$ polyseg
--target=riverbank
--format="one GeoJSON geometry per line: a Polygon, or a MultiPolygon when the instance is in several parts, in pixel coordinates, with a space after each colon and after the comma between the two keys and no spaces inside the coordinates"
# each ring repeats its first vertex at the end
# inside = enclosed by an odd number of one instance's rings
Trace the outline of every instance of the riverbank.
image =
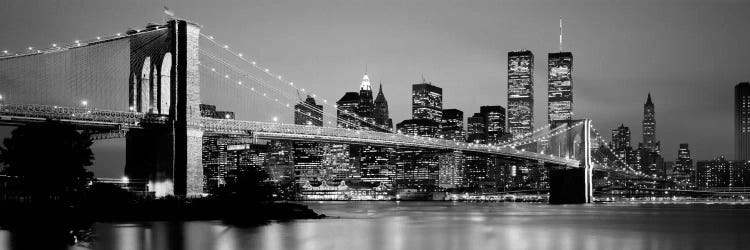
{"type": "Polygon", "coordinates": [[[305,205],[295,203],[279,202],[245,202],[226,199],[196,198],[198,199],[165,199],[143,200],[128,202],[89,202],[76,205],[70,205],[59,202],[29,203],[0,203],[0,227],[10,229],[24,227],[39,222],[73,226],[90,224],[94,222],[126,222],[149,221],[181,221],[220,220],[228,224],[243,226],[259,225],[272,221],[280,221],[298,219],[316,219],[325,217],[325,215],[316,213],[305,205]]]}

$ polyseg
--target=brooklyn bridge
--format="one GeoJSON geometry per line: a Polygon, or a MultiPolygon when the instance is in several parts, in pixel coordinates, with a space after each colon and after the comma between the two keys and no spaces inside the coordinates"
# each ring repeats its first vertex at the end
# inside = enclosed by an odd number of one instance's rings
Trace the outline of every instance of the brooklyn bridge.
{"type": "MultiPolygon", "coordinates": [[[[149,189],[158,195],[196,196],[204,193],[204,172],[202,162],[203,136],[219,134],[244,136],[260,139],[331,143],[401,148],[412,148],[467,152],[501,158],[508,161],[534,162],[550,168],[550,200],[562,203],[587,203],[593,200],[593,171],[603,171],[626,178],[658,181],[658,177],[645,175],[629,167],[610,150],[589,119],[570,120],[542,127],[524,135],[500,143],[485,144],[418,136],[395,131],[391,128],[365,129],[371,121],[355,116],[354,126],[339,126],[329,123],[322,126],[288,124],[268,121],[268,114],[290,114],[297,112],[294,101],[299,93],[316,96],[315,90],[290,80],[231,48],[203,30],[200,25],[186,20],[170,20],[163,24],[150,24],[143,29],[66,44],[57,44],[45,49],[30,48],[22,53],[0,53],[0,122],[8,127],[53,120],[73,124],[96,139],[125,138],[127,167],[139,169],[150,184],[149,189]],[[211,104],[235,112],[231,120],[201,116],[200,104],[211,104]],[[548,144],[549,152],[538,151],[529,146],[543,141],[548,144]]],[[[323,116],[336,120],[338,107],[323,100],[329,111],[321,110],[323,116]]]]}

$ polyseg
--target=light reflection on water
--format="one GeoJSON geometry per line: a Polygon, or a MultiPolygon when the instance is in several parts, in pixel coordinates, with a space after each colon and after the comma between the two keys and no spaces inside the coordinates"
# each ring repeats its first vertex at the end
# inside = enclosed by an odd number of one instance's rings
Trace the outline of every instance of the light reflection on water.
{"type": "MultiPolygon", "coordinates": [[[[134,249],[183,249],[194,250],[215,249],[224,250],[247,249],[318,249],[322,250],[351,249],[391,249],[396,250],[419,249],[559,249],[563,250],[614,249],[748,249],[750,236],[750,205],[662,204],[623,204],[557,205],[514,203],[381,202],[322,202],[307,204],[314,210],[334,217],[320,220],[302,220],[272,223],[259,227],[239,228],[224,225],[220,222],[154,222],[130,224],[96,223],[93,230],[96,238],[92,248],[117,250],[134,249]]],[[[14,234],[0,230],[0,247],[9,246],[14,234]]]]}

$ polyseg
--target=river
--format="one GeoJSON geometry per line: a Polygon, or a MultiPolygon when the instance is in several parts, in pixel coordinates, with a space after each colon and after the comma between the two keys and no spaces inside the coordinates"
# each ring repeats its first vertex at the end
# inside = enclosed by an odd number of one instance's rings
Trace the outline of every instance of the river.
{"type": "MultiPolygon", "coordinates": [[[[126,223],[98,223],[93,226],[94,242],[80,243],[68,249],[184,249],[195,250],[218,249],[223,250],[246,249],[317,249],[321,250],[352,249],[360,250],[377,249],[407,250],[416,249],[557,249],[564,250],[639,249],[750,249],[750,204],[669,204],[621,203],[576,205],[551,205],[539,203],[395,202],[311,202],[306,204],[316,211],[331,216],[327,219],[274,222],[261,226],[246,228],[231,227],[216,221],[126,223]]],[[[13,249],[14,233],[0,230],[0,249],[13,249]]]]}

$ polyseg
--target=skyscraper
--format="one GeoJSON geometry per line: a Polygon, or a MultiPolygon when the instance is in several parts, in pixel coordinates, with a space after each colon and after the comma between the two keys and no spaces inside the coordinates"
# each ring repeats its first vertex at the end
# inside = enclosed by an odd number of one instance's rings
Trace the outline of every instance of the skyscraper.
{"type": "Polygon", "coordinates": [[[696,186],[699,188],[724,187],[729,187],[731,182],[731,176],[730,172],[732,168],[732,162],[725,159],[725,158],[722,154],[721,156],[709,161],[698,161],[697,163],[695,176],[696,182],[696,186]]]}
{"type": "Polygon", "coordinates": [[[486,134],[485,136],[486,126],[485,117],[480,113],[476,113],[467,119],[467,142],[484,143],[486,142],[486,134]]]}
{"type": "Polygon", "coordinates": [[[681,143],[679,146],[678,155],[674,165],[673,174],[672,176],[679,186],[684,187],[692,187],[693,185],[691,179],[694,170],[693,166],[693,162],[689,148],[687,143],[681,143]]]}
{"type": "Polygon", "coordinates": [[[508,131],[515,137],[520,137],[533,130],[533,64],[534,58],[531,51],[526,50],[522,51],[508,52],[508,131]]]}
{"type": "Polygon", "coordinates": [[[660,146],[658,141],[656,141],[656,137],[655,130],[656,132],[655,115],[655,107],[649,92],[646,103],[644,105],[644,116],[642,124],[643,128],[643,148],[648,149],[649,151],[660,152],[660,146]]]}
{"type": "Polygon", "coordinates": [[[369,76],[365,73],[361,82],[359,93],[359,104],[356,110],[356,114],[363,119],[365,124],[369,126],[362,126],[364,127],[372,127],[371,125],[375,123],[373,116],[374,107],[372,91],[369,76]]]}
{"type": "Polygon", "coordinates": [[[548,120],[551,125],[555,121],[562,121],[572,119],[573,113],[572,71],[573,67],[572,59],[572,53],[569,52],[548,53],[548,120]]]}
{"type": "Polygon", "coordinates": [[[488,139],[484,133],[485,130],[487,130],[487,124],[484,120],[484,115],[481,113],[475,113],[466,120],[466,141],[469,142],[483,143],[488,139]]]}
{"type": "MultiPolygon", "coordinates": [[[[322,143],[302,141],[293,142],[294,178],[295,182],[299,185],[304,185],[307,181],[316,183],[322,181],[323,173],[323,148],[322,143]]],[[[295,125],[323,126],[322,116],[323,110],[322,105],[317,105],[313,97],[308,96],[305,101],[295,105],[295,125]]]]}
{"type": "Polygon", "coordinates": [[[444,109],[442,116],[442,135],[444,139],[448,140],[461,141],[465,141],[465,135],[463,117],[463,111],[456,109],[444,109]]]}
{"type": "Polygon", "coordinates": [[[735,86],[735,98],[734,102],[735,106],[735,158],[739,161],[746,161],[750,160],[750,83],[746,82],[742,82],[735,86]]]}
{"type": "Polygon", "coordinates": [[[357,118],[357,111],[359,110],[360,100],[359,93],[355,92],[346,92],[344,96],[337,102],[337,126],[343,128],[359,129],[360,122],[357,118]]]}
{"type": "Polygon", "coordinates": [[[480,106],[480,113],[484,116],[485,126],[485,131],[484,131],[487,143],[499,143],[502,139],[503,135],[506,131],[505,126],[505,108],[499,105],[494,106],[480,106]]]}
{"type": "Polygon", "coordinates": [[[423,78],[421,83],[412,85],[412,119],[428,119],[440,123],[442,119],[442,88],[438,87],[427,81],[423,78]]]}
{"type": "Polygon", "coordinates": [[[384,126],[390,130],[394,129],[393,128],[393,124],[392,120],[389,116],[388,103],[383,93],[382,86],[381,82],[377,96],[374,102],[374,107],[373,114],[376,124],[384,126]]]}
{"type": "MultiPolygon", "coordinates": [[[[396,184],[400,188],[416,189],[422,191],[431,191],[436,188],[439,175],[439,156],[441,155],[438,151],[429,149],[407,148],[399,148],[396,153],[396,184]]],[[[431,119],[409,119],[397,124],[397,130],[403,134],[427,137],[437,137],[439,134],[439,121],[435,121],[431,119]]]]}
{"type": "Polygon", "coordinates": [[[612,130],[612,149],[615,154],[619,158],[624,160],[627,159],[628,151],[632,150],[631,145],[631,136],[630,129],[622,124],[616,129],[612,130]]]}
{"type": "Polygon", "coordinates": [[[315,99],[308,95],[305,101],[299,103],[295,105],[295,113],[294,118],[295,124],[300,125],[306,125],[323,126],[323,105],[316,105],[315,99]]]}

